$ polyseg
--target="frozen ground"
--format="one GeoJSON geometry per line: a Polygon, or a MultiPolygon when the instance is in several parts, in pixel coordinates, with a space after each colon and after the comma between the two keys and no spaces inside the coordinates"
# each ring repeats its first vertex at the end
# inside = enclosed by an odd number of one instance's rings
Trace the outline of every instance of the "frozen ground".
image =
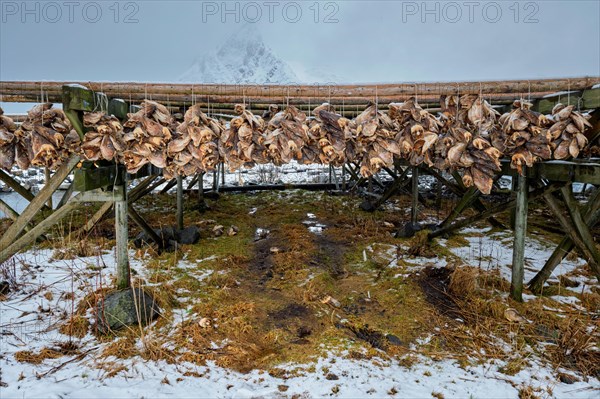
{"type": "MultiPolygon", "coordinates": [[[[288,364],[279,367],[289,371],[289,378],[276,378],[261,370],[242,374],[208,363],[206,367],[188,363],[172,364],[144,360],[137,356],[130,359],[105,358],[98,355],[105,345],[90,334],[79,340],[59,333],[58,328],[72,313],[77,299],[98,289],[110,285],[115,261],[113,251],[100,251],[97,256],[72,260],[51,260],[52,250],[33,249],[15,257],[15,261],[4,265],[3,274],[18,288],[0,303],[0,398],[173,397],[230,397],[234,398],[283,397],[433,397],[518,397],[521,390],[530,389],[539,397],[574,398],[596,398],[600,390],[600,382],[594,378],[582,378],[573,384],[560,383],[556,378],[556,370],[534,358],[529,359],[531,365],[513,376],[500,372],[503,362],[492,360],[476,366],[462,365],[452,360],[435,360],[419,354],[419,344],[412,345],[413,359],[410,364],[374,358],[369,360],[352,360],[344,357],[344,353],[331,353],[310,364],[288,364]],[[36,365],[18,362],[13,355],[20,350],[39,351],[71,340],[78,346],[80,355],[65,356],[36,365]],[[123,366],[123,371],[114,376],[108,375],[108,370],[123,366]]],[[[462,233],[471,246],[451,248],[454,254],[471,265],[483,258],[484,267],[499,267],[505,277],[510,244],[502,234],[486,234],[486,229],[465,229],[462,233]]],[[[394,245],[373,243],[364,252],[364,260],[376,258],[385,260],[390,268],[399,268],[400,259],[415,270],[426,265],[442,267],[447,261],[442,258],[400,258],[394,245]]],[[[528,241],[528,257],[547,257],[552,248],[532,236],[528,241]]],[[[132,268],[144,278],[146,270],[131,251],[132,268]]],[[[580,260],[566,262],[556,273],[572,271],[582,264],[580,260]]],[[[577,305],[577,298],[563,295],[554,299],[559,303],[577,305]]],[[[312,214],[307,214],[307,226],[319,223],[312,214]]],[[[177,266],[184,268],[193,267],[184,257],[177,266]]],[[[196,277],[202,280],[212,274],[209,270],[196,277]]],[[[420,342],[427,343],[427,336],[420,342]]],[[[594,284],[591,280],[582,284],[594,284]]]]}

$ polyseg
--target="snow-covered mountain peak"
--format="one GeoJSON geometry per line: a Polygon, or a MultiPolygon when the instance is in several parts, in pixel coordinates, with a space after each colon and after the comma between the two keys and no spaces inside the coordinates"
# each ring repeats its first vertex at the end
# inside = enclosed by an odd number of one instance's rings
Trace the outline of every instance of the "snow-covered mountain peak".
{"type": "Polygon", "coordinates": [[[272,50],[264,43],[261,33],[255,25],[246,24],[231,36],[219,47],[212,52],[198,58],[188,70],[178,79],[183,82],[198,83],[259,84],[270,83],[277,83],[284,84],[298,82],[297,76],[287,63],[276,56],[272,50]]]}

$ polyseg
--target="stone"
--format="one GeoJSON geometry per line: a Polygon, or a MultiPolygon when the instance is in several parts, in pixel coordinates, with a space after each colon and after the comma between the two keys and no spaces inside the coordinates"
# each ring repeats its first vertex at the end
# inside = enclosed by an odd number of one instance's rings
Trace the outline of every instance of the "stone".
{"type": "Polygon", "coordinates": [[[573,384],[580,381],[576,376],[570,374],[564,373],[558,373],[558,377],[560,381],[561,382],[567,384],[573,384]]]}
{"type": "Polygon", "coordinates": [[[374,212],[376,209],[372,203],[370,201],[366,200],[359,205],[360,209],[366,212],[374,212]]]}
{"type": "Polygon", "coordinates": [[[199,228],[195,226],[191,226],[178,231],[177,233],[177,237],[176,241],[180,244],[187,245],[192,245],[197,243],[200,239],[200,232],[199,228]]]}
{"type": "Polygon", "coordinates": [[[110,293],[102,300],[97,304],[97,319],[99,332],[106,334],[112,331],[128,326],[141,324],[143,326],[148,324],[159,316],[159,308],[152,296],[146,293],[141,288],[129,288],[127,289],[110,293]]]}
{"type": "MultiPolygon", "coordinates": [[[[159,229],[153,229],[156,234],[161,238],[161,248],[168,252],[176,250],[179,244],[189,245],[196,244],[200,239],[200,232],[199,228],[195,226],[193,226],[180,230],[178,230],[172,227],[166,227],[159,229]]],[[[134,240],[134,245],[138,248],[153,243],[152,239],[148,237],[145,232],[141,232],[134,240]]]]}
{"type": "Polygon", "coordinates": [[[388,334],[387,333],[386,338],[391,345],[400,346],[402,345],[402,341],[396,336],[392,334],[388,334]]]}
{"type": "Polygon", "coordinates": [[[329,372],[331,373],[326,374],[325,378],[328,380],[339,380],[339,378],[336,374],[329,372]]]}
{"type": "Polygon", "coordinates": [[[418,231],[422,230],[422,226],[418,223],[414,224],[410,222],[409,222],[400,227],[396,233],[396,238],[409,238],[414,236],[418,231]]]}

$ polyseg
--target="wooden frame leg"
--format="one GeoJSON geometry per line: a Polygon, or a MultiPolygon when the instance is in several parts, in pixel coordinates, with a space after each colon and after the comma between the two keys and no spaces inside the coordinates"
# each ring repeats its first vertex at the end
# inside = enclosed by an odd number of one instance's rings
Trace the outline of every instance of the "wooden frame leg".
{"type": "Polygon", "coordinates": [[[517,185],[518,187],[516,199],[515,225],[512,269],[510,295],[512,299],[520,302],[524,301],[522,297],[524,273],[524,259],[525,241],[527,228],[528,194],[529,189],[527,176],[519,175],[517,185]]]}

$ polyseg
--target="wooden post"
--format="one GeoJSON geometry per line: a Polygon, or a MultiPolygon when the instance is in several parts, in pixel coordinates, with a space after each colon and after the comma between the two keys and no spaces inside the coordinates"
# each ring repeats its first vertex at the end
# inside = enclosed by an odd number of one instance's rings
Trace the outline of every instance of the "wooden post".
{"type": "MultiPolygon", "coordinates": [[[[45,183],[46,185],[50,181],[51,175],[50,171],[46,166],[44,169],[45,183]]],[[[51,209],[53,209],[53,204],[52,197],[51,195],[48,199],[47,206],[51,209]]]]}
{"type": "Polygon", "coordinates": [[[199,175],[198,184],[198,205],[201,210],[205,209],[206,207],[205,201],[204,198],[204,178],[205,172],[201,172],[199,175]]]}
{"type": "Polygon", "coordinates": [[[464,194],[462,198],[459,202],[453,209],[449,215],[446,218],[440,225],[440,227],[446,227],[452,223],[466,208],[470,206],[473,202],[481,193],[476,187],[470,187],[464,194]]]}
{"type": "Polygon", "coordinates": [[[115,229],[117,245],[116,251],[117,265],[117,289],[125,289],[130,287],[130,270],[128,256],[128,209],[126,189],[126,183],[123,187],[123,197],[116,200],[114,204],[115,208],[115,229]]]}
{"type": "Polygon", "coordinates": [[[74,191],[74,182],[71,182],[68,188],[63,195],[61,199],[57,205],[57,209],[65,205],[72,195],[74,191]]]}
{"type": "Polygon", "coordinates": [[[163,248],[163,242],[161,238],[146,222],[137,212],[134,208],[132,204],[128,204],[128,215],[147,235],[151,239],[155,242],[160,250],[163,248]]]}
{"type": "Polygon", "coordinates": [[[411,222],[413,226],[417,224],[418,220],[418,201],[419,197],[418,184],[419,184],[418,179],[418,167],[414,166],[412,168],[412,197],[411,222]]]}
{"type": "MultiPolygon", "coordinates": [[[[535,293],[541,293],[544,284],[553,271],[574,247],[573,241],[568,236],[563,238],[561,242],[554,251],[543,267],[528,283],[529,288],[535,293]]],[[[600,189],[597,189],[589,200],[584,209],[584,221],[590,228],[594,227],[600,220],[600,189]]]]}
{"type": "Polygon", "coordinates": [[[182,184],[183,179],[181,175],[177,175],[177,192],[176,196],[177,206],[177,226],[180,231],[184,228],[183,209],[183,182],[182,184]]]}
{"type": "Polygon", "coordinates": [[[562,188],[561,191],[568,211],[574,224],[575,229],[581,238],[584,246],[590,254],[590,259],[587,261],[598,280],[600,280],[600,254],[597,249],[592,235],[581,214],[578,203],[575,199],[572,192],[572,183],[567,186],[562,188]]]}
{"type": "Polygon", "coordinates": [[[0,247],[0,263],[2,263],[8,259],[13,255],[35,241],[35,240],[58,222],[71,211],[80,204],[77,201],[73,200],[68,202],[65,206],[56,211],[32,228],[22,236],[15,240],[10,242],[8,246],[4,247],[0,247]]]}
{"type": "MultiPolygon", "coordinates": [[[[516,209],[512,209],[509,214],[509,219],[510,227],[514,232],[515,228],[516,214],[516,209]]],[[[511,193],[511,197],[515,198],[515,194],[517,191],[517,177],[512,175],[511,180],[511,189],[512,187],[511,193]]]]}
{"type": "Polygon", "coordinates": [[[219,167],[217,166],[213,172],[213,184],[212,191],[214,192],[218,192],[218,175],[219,167]]]}
{"type": "Polygon", "coordinates": [[[225,165],[223,161],[220,165],[221,167],[221,172],[220,170],[221,176],[221,186],[225,186],[225,165]]]}
{"type": "Polygon", "coordinates": [[[14,221],[18,219],[19,215],[16,211],[5,202],[1,199],[0,200],[0,211],[2,211],[5,215],[7,217],[14,221]]]}
{"type": "Polygon", "coordinates": [[[528,197],[528,181],[526,175],[526,170],[524,170],[525,176],[519,174],[517,178],[517,188],[514,237],[512,270],[510,295],[512,299],[521,302],[523,301],[522,295],[524,274],[524,258],[525,242],[527,227],[528,197]]]}
{"type": "MultiPolygon", "coordinates": [[[[567,235],[585,258],[593,270],[599,266],[592,250],[596,248],[592,245],[592,249],[585,243],[585,239],[578,233],[579,229],[576,225],[574,219],[569,219],[564,215],[558,202],[552,194],[549,194],[544,197],[549,207],[567,235]]],[[[593,238],[589,237],[592,242],[593,244],[593,238]]],[[[580,223],[585,223],[582,219],[580,223]]],[[[565,187],[564,189],[569,189],[565,187]]]]}
{"type": "Polygon", "coordinates": [[[80,157],[74,154],[71,158],[62,164],[51,179],[40,191],[36,197],[32,200],[19,217],[18,220],[11,225],[0,239],[0,249],[8,247],[19,235],[34,217],[39,210],[43,208],[48,199],[56,190],[79,161],[80,157]]]}
{"type": "Polygon", "coordinates": [[[22,186],[14,179],[4,171],[0,168],[0,179],[8,186],[24,198],[30,202],[36,197],[28,190],[22,186]]]}

